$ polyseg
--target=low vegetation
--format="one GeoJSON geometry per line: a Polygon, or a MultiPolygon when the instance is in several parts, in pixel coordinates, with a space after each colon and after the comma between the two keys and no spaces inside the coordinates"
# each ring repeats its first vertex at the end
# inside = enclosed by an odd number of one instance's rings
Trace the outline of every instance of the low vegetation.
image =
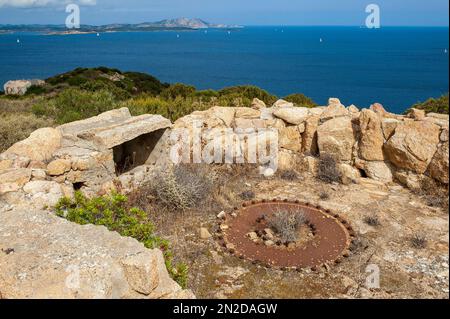
{"type": "Polygon", "coordinates": [[[292,94],[285,97],[283,99],[289,102],[294,103],[294,105],[301,107],[307,107],[312,108],[318,106],[312,99],[308,97],[303,94],[297,94],[299,93],[295,94],[292,94]]]}
{"type": "Polygon", "coordinates": [[[431,98],[424,102],[420,102],[412,106],[412,108],[421,109],[421,110],[425,110],[426,113],[436,113],[449,114],[449,95],[448,93],[438,98],[431,98]]]}
{"type": "Polygon", "coordinates": [[[304,213],[300,211],[299,212],[283,211],[277,211],[272,216],[268,218],[268,224],[275,232],[281,239],[283,243],[288,243],[295,242],[299,239],[298,236],[299,229],[306,221],[306,217],[304,213]]]}
{"type": "Polygon", "coordinates": [[[365,217],[364,222],[368,225],[374,227],[380,226],[381,224],[380,220],[379,220],[378,216],[374,215],[369,216],[365,217]]]}
{"type": "Polygon", "coordinates": [[[336,161],[332,156],[327,154],[324,154],[320,156],[317,170],[317,178],[324,182],[329,183],[340,183],[341,181],[341,174],[337,166],[337,162],[336,161]]]}
{"type": "Polygon", "coordinates": [[[425,178],[421,183],[421,188],[415,191],[418,195],[423,197],[428,206],[433,207],[441,208],[448,213],[449,207],[449,189],[448,185],[441,184],[437,181],[430,178],[425,178]]]}
{"type": "MultiPolygon", "coordinates": [[[[164,83],[150,75],[136,72],[123,72],[119,70],[103,67],[96,68],[80,68],[46,79],[45,86],[32,86],[24,97],[11,97],[3,96],[2,99],[27,100],[42,96],[42,100],[35,104],[31,110],[36,116],[49,118],[58,124],[94,116],[107,110],[122,107],[128,107],[133,115],[148,113],[160,114],[174,121],[196,110],[205,110],[217,105],[236,107],[249,107],[254,98],[258,98],[270,106],[279,98],[256,86],[246,85],[230,87],[219,90],[198,90],[192,86],[179,83],[172,84],[164,83]]],[[[302,94],[294,94],[285,98],[300,106],[306,106],[311,107],[316,105],[313,101],[302,94]]]]}
{"type": "Polygon", "coordinates": [[[33,114],[25,113],[0,113],[0,153],[6,150],[11,146],[17,142],[26,138],[34,131],[40,128],[44,127],[48,127],[53,125],[53,121],[49,119],[39,118],[33,114]]]}
{"type": "MultiPolygon", "coordinates": [[[[128,107],[132,115],[151,114],[160,114],[173,121],[198,110],[205,110],[217,105],[235,107],[250,107],[253,98],[258,98],[270,106],[279,98],[256,86],[247,85],[230,87],[219,90],[198,90],[192,86],[179,83],[171,84],[165,83],[150,75],[137,72],[123,72],[117,69],[102,67],[95,68],[80,68],[46,79],[45,86],[32,86],[27,92],[25,96],[20,97],[6,96],[0,91],[0,116],[4,113],[13,113],[6,119],[13,121],[20,122],[21,112],[34,115],[44,121],[36,122],[31,128],[61,124],[91,117],[112,109],[123,107],[128,107]],[[15,107],[2,108],[4,103],[15,107]]],[[[439,98],[416,104],[412,107],[424,109],[428,112],[448,113],[448,94],[439,98]]],[[[307,107],[313,107],[318,106],[313,100],[303,94],[295,93],[282,98],[298,106],[307,107]]],[[[24,134],[12,134],[4,144],[9,145],[18,141],[31,130],[23,130],[24,134]]]]}
{"type": "Polygon", "coordinates": [[[330,195],[329,193],[325,191],[321,191],[319,194],[319,198],[322,200],[328,200],[330,199],[330,195]]]}
{"type": "Polygon", "coordinates": [[[103,89],[98,91],[92,92],[71,88],[63,91],[55,97],[50,99],[41,101],[33,106],[32,110],[35,115],[41,117],[54,119],[57,124],[62,124],[79,120],[86,118],[95,116],[103,112],[113,109],[118,105],[112,93],[103,89]]]}
{"type": "Polygon", "coordinates": [[[427,240],[425,236],[421,234],[414,234],[410,239],[411,244],[413,248],[418,249],[425,249],[427,246],[427,240]]]}
{"type": "MultiPolygon", "coordinates": [[[[143,186],[140,191],[141,197],[144,196],[148,198],[148,195],[155,199],[157,205],[164,209],[174,212],[183,212],[202,205],[206,205],[207,201],[212,200],[215,182],[217,177],[207,166],[192,164],[194,165],[179,165],[172,169],[159,172],[154,181],[143,186]]],[[[147,200],[144,198],[139,200],[141,205],[145,206],[147,200]]]]}
{"type": "Polygon", "coordinates": [[[298,179],[299,178],[297,173],[293,170],[285,170],[280,172],[280,178],[287,181],[294,181],[298,179]]]}
{"type": "Polygon", "coordinates": [[[243,200],[251,200],[255,198],[256,196],[254,192],[249,190],[243,192],[238,196],[243,200]]]}
{"type": "Polygon", "coordinates": [[[173,264],[173,256],[171,251],[169,242],[159,237],[155,233],[155,228],[148,214],[142,210],[137,208],[127,208],[128,197],[115,193],[108,196],[89,198],[85,197],[81,192],[76,192],[74,198],[62,198],[56,206],[56,214],[61,217],[73,222],[83,225],[90,224],[106,226],[109,230],[117,232],[123,236],[131,237],[143,243],[149,249],[158,248],[163,251],[168,271],[172,278],[176,281],[183,287],[187,287],[187,273],[188,269],[186,265],[181,263],[176,265],[173,264]]]}

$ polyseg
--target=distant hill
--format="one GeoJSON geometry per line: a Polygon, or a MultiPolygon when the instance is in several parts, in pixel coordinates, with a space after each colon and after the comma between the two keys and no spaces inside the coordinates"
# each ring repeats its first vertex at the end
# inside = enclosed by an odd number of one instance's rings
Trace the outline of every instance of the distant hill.
{"type": "Polygon", "coordinates": [[[154,22],[147,22],[136,24],[110,24],[98,26],[88,25],[81,25],[79,29],[67,29],[65,25],[0,25],[0,33],[13,32],[37,32],[51,34],[84,33],[110,32],[145,31],[174,30],[187,30],[210,29],[231,29],[242,28],[242,26],[237,25],[213,24],[200,19],[178,18],[176,19],[170,19],[154,22]]]}

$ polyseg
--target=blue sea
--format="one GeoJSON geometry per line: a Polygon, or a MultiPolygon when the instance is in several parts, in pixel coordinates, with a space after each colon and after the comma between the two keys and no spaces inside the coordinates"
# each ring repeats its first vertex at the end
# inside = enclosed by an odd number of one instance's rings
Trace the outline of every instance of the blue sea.
{"type": "Polygon", "coordinates": [[[0,34],[0,84],[12,79],[31,78],[44,78],[79,67],[109,66],[126,71],[138,71],[151,74],[166,82],[180,82],[193,85],[200,89],[215,89],[242,84],[253,84],[279,96],[299,92],[311,97],[320,104],[325,104],[329,97],[339,97],[344,104],[366,107],[375,102],[380,102],[391,112],[401,112],[414,103],[432,97],[436,97],[448,92],[449,68],[448,51],[449,43],[449,28],[387,27],[375,30],[357,27],[248,27],[235,31],[219,30],[177,32],[173,31],[115,33],[72,35],[0,34]]]}

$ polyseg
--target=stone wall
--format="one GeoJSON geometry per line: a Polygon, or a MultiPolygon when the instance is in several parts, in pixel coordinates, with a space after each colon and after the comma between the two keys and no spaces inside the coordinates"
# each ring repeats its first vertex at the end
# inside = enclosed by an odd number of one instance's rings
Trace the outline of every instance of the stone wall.
{"type": "Polygon", "coordinates": [[[294,107],[291,103],[281,100],[269,107],[255,98],[251,108],[214,107],[206,111],[195,112],[173,123],[159,115],[146,115],[132,117],[126,108],[111,111],[89,119],[33,132],[29,138],[14,145],[0,156],[0,279],[0,292],[2,297],[124,298],[193,297],[189,291],[184,291],[169,279],[159,250],[148,250],[134,240],[121,237],[101,227],[76,225],[56,217],[44,209],[52,206],[63,196],[71,196],[78,188],[88,195],[101,195],[115,188],[126,192],[152,179],[156,171],[172,163],[169,158],[174,144],[170,134],[181,128],[190,134],[200,122],[201,145],[224,142],[224,137],[216,132],[223,130],[236,147],[228,157],[245,161],[249,159],[248,151],[258,140],[261,129],[273,129],[268,138],[277,141],[278,170],[304,168],[314,175],[321,156],[328,155],[334,158],[341,173],[343,183],[358,183],[362,176],[385,183],[398,182],[409,188],[420,188],[423,179],[433,179],[448,185],[448,161],[449,115],[427,114],[419,110],[413,110],[406,116],[387,113],[379,103],[361,111],[355,106],[344,107],[338,99],[331,98],[328,106],[313,108],[294,107]],[[78,269],[83,289],[67,287],[67,269],[78,269]],[[117,169],[128,157],[132,158],[129,169],[117,169]]]}
{"type": "Polygon", "coordinates": [[[380,104],[374,104],[368,109],[360,110],[353,105],[346,107],[337,99],[331,98],[328,106],[310,109],[294,106],[290,103],[280,100],[270,107],[266,107],[262,101],[255,100],[252,108],[231,108],[215,107],[207,111],[197,112],[180,119],[174,124],[174,128],[190,129],[199,122],[203,123],[202,132],[202,144],[215,143],[214,138],[221,139],[224,137],[206,133],[212,129],[222,130],[227,134],[235,134],[239,150],[233,155],[240,154],[246,156],[246,142],[238,132],[253,129],[257,135],[256,129],[276,129],[278,133],[278,168],[284,170],[302,167],[315,174],[318,161],[325,154],[333,157],[338,164],[344,182],[357,182],[362,176],[386,183],[398,182],[410,188],[420,188],[420,181],[431,178],[448,185],[448,138],[449,116],[441,114],[427,114],[419,110],[413,110],[407,115],[397,115],[386,112],[380,104]],[[228,130],[233,128],[233,133],[228,130]]]}
{"type": "MultiPolygon", "coordinates": [[[[64,125],[56,128],[46,128],[35,131],[29,138],[14,145],[0,156],[0,298],[194,298],[193,293],[183,290],[169,277],[161,250],[149,250],[136,240],[123,237],[102,227],[90,225],[81,226],[56,217],[53,212],[44,210],[54,205],[63,196],[71,196],[77,188],[91,195],[100,193],[105,185],[111,185],[117,177],[113,151],[115,147],[132,142],[144,135],[147,139],[155,131],[158,139],[162,131],[171,127],[170,121],[160,116],[148,115],[132,117],[127,109],[120,109],[102,114],[94,118],[64,125]]],[[[154,155],[149,148],[142,152],[154,166],[154,155]]],[[[152,148],[157,147],[158,141],[152,141],[152,148]]]]}

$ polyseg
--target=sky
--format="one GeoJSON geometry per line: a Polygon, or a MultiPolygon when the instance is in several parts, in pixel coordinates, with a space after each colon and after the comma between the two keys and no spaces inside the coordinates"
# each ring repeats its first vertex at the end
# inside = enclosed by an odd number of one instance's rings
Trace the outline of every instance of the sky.
{"type": "Polygon", "coordinates": [[[81,8],[81,23],[96,25],[112,23],[130,23],[151,22],[169,18],[185,17],[194,18],[200,18],[212,23],[218,23],[248,25],[363,25],[368,14],[365,10],[366,6],[372,3],[377,4],[380,8],[382,26],[449,26],[449,0],[443,0],[226,0],[77,0],[0,0],[0,24],[64,24],[67,14],[64,7],[69,3],[79,4],[81,8]]]}

